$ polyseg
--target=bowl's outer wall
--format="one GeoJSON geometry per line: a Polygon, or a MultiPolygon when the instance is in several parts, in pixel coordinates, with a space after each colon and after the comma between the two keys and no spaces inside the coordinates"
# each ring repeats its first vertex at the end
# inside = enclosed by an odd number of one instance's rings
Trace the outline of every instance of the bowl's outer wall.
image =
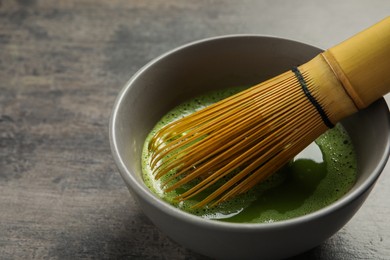
{"type": "MultiPolygon", "coordinates": [[[[141,169],[141,153],[145,137],[154,125],[167,111],[187,98],[212,90],[239,85],[251,85],[281,73],[312,58],[322,50],[300,43],[271,37],[249,36],[233,36],[204,41],[175,50],[151,62],[138,72],[128,83],[120,94],[115,104],[111,120],[110,133],[114,157],[128,188],[136,198],[147,216],[168,235],[181,244],[200,253],[219,258],[246,258],[253,257],[278,258],[291,256],[314,247],[339,230],[353,215],[361,205],[371,189],[371,184],[364,188],[353,198],[339,207],[298,220],[269,225],[227,225],[201,219],[182,212],[162,202],[151,193],[142,182],[141,169]]],[[[379,173],[372,177],[372,172],[384,166],[383,155],[388,152],[389,140],[389,124],[387,107],[383,99],[365,112],[346,120],[345,125],[351,135],[356,146],[359,159],[360,176],[358,182],[364,183],[368,177],[373,179],[370,184],[374,183],[379,173]]]]}
{"type": "Polygon", "coordinates": [[[303,221],[299,223],[282,225],[275,227],[261,229],[252,227],[234,228],[230,229],[226,228],[213,227],[209,225],[199,225],[190,221],[174,221],[172,215],[163,213],[156,213],[155,206],[141,199],[143,210],[149,217],[161,230],[175,241],[192,250],[210,257],[218,259],[282,259],[302,253],[320,244],[335,233],[351,219],[367,197],[371,189],[364,192],[355,200],[343,207],[341,207],[325,217],[314,218],[309,221],[303,221]]]}

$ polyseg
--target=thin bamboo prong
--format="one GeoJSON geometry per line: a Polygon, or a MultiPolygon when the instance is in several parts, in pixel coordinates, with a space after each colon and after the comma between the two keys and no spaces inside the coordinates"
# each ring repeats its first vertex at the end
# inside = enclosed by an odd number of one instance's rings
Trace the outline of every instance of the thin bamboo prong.
{"type": "MultiPolygon", "coordinates": [[[[295,141],[288,138],[290,131],[286,131],[289,127],[293,132],[296,127],[296,122],[288,118],[300,118],[303,109],[307,109],[308,101],[304,96],[293,74],[288,72],[239,94],[224,101],[210,106],[185,118],[176,121],[158,132],[151,146],[152,155],[152,167],[156,174],[156,178],[160,178],[173,171],[170,177],[166,178],[163,183],[167,192],[171,191],[198,178],[203,178],[199,183],[177,197],[178,200],[185,200],[193,197],[211,187],[235,169],[239,169],[238,173],[219,187],[196,205],[196,207],[203,206],[211,202],[218,203],[249,189],[258,182],[272,174],[279,166],[269,165],[268,162],[278,162],[282,160],[274,157],[283,152],[290,143],[295,141]],[[278,109],[273,108],[278,105],[278,109]]],[[[318,116],[314,110],[307,113],[318,116]]]]}
{"type": "MultiPolygon", "coordinates": [[[[289,86],[294,85],[295,78],[289,72],[267,82],[243,92],[239,93],[238,97],[225,100],[219,105],[212,105],[202,112],[197,112],[191,116],[177,121],[161,130],[151,142],[154,154],[152,158],[152,167],[157,173],[155,178],[160,178],[173,170],[177,171],[163,182],[167,185],[183,174],[184,177],[165,188],[170,191],[179,187],[201,176],[205,176],[203,180],[197,185],[180,195],[177,199],[188,199],[203,191],[234,170],[245,164],[249,165],[199,204],[203,205],[210,202],[227,191],[239,181],[243,179],[277,153],[280,148],[276,145],[283,136],[282,127],[293,127],[293,122],[282,121],[274,122],[272,121],[284,114],[292,118],[301,111],[292,110],[291,106],[299,106],[299,102],[294,104],[295,100],[301,100],[302,93],[297,89],[290,90],[289,86]],[[281,106],[276,113],[268,103],[276,102],[281,106]],[[261,149],[267,152],[257,152],[261,149]]],[[[221,198],[226,199],[226,195],[221,198]]]]}

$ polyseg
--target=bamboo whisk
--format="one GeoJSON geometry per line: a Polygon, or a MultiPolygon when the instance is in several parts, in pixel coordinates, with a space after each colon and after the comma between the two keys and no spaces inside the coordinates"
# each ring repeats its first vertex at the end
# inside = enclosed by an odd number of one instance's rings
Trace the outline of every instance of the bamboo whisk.
{"type": "Polygon", "coordinates": [[[164,184],[167,192],[174,190],[195,179],[199,180],[193,187],[178,196],[178,200],[186,200],[212,186],[213,192],[195,206],[214,205],[245,192],[274,173],[329,128],[342,119],[366,107],[390,91],[390,16],[375,25],[320,54],[310,61],[265,82],[259,84],[166,126],[157,133],[150,142],[149,149],[152,154],[151,166],[156,178],[171,174],[164,184]],[[227,180],[215,188],[216,183],[223,178],[227,180]]]}

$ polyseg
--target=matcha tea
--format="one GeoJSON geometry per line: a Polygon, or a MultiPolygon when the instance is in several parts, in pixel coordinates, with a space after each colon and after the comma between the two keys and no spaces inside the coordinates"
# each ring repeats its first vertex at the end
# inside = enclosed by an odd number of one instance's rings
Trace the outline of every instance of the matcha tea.
{"type": "Polygon", "coordinates": [[[231,222],[258,223],[279,221],[307,214],[322,208],[337,200],[351,189],[356,179],[357,165],[355,152],[350,137],[340,124],[325,133],[280,170],[264,182],[259,184],[246,193],[238,196],[211,208],[192,209],[191,207],[208,195],[207,191],[197,197],[178,203],[174,198],[190,188],[189,184],[166,194],[161,187],[164,179],[155,180],[149,166],[150,157],[147,147],[151,138],[158,129],[169,123],[242,90],[244,88],[235,88],[211,93],[193,99],[180,105],[165,115],[157,124],[146,139],[142,157],[143,177],[146,185],[156,194],[164,200],[180,209],[205,218],[231,222]]]}

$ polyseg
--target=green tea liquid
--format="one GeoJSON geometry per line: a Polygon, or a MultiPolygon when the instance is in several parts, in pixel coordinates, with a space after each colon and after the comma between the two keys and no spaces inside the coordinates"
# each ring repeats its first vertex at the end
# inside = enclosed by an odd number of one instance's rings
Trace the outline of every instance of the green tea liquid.
{"type": "Polygon", "coordinates": [[[279,221],[304,215],[320,209],[334,202],[348,192],[355,182],[357,171],[356,155],[350,138],[342,126],[338,124],[334,128],[329,130],[320,137],[280,170],[264,182],[256,186],[248,192],[212,208],[192,209],[190,208],[201,199],[192,199],[180,202],[175,201],[175,197],[190,187],[185,187],[166,194],[161,187],[162,180],[155,180],[149,166],[149,158],[148,144],[151,138],[158,129],[171,122],[233,94],[243,89],[241,87],[227,90],[215,92],[195,98],[180,105],[165,115],[157,124],[146,139],[143,151],[142,161],[144,182],[154,193],[169,203],[187,212],[206,218],[232,222],[251,223],[259,223],[279,221]]]}

